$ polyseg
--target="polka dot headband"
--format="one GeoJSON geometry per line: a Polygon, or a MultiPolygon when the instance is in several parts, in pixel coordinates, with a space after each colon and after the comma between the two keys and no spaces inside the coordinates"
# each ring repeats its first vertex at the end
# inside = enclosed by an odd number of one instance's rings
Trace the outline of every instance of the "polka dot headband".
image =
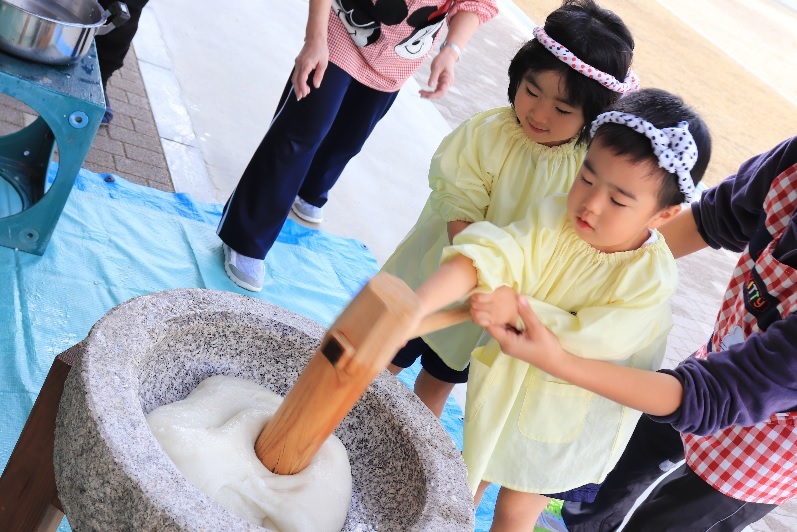
{"type": "Polygon", "coordinates": [[[630,114],[617,111],[609,111],[599,115],[592,123],[590,135],[594,137],[597,130],[601,125],[608,123],[614,123],[626,126],[650,139],[652,146],[660,167],[669,172],[677,175],[679,188],[689,202],[693,201],[695,193],[695,186],[690,173],[698,159],[698,151],[693,137],[688,129],[688,122],[684,121],[680,122],[674,127],[659,129],[649,122],[640,117],[630,114]]]}
{"type": "Polygon", "coordinates": [[[637,75],[629,70],[623,83],[619,82],[616,78],[585,63],[575,56],[572,52],[549,36],[542,26],[534,27],[533,34],[535,39],[539,42],[558,59],[585,76],[596,81],[607,88],[615,92],[622,94],[638,90],[640,85],[637,75]]]}

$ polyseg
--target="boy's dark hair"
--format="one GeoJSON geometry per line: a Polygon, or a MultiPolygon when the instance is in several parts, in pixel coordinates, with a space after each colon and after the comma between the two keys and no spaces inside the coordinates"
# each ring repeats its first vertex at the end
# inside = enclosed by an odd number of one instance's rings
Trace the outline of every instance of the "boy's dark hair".
{"type": "MultiPolygon", "coordinates": [[[[706,171],[711,156],[711,139],[708,127],[698,114],[679,97],[661,89],[649,88],[628,94],[617,102],[611,109],[637,116],[646,120],[659,129],[676,126],[680,122],[685,121],[697,147],[698,157],[690,173],[695,186],[699,183],[706,171]]],[[[600,126],[591,142],[599,138],[602,144],[619,156],[624,156],[636,163],[651,159],[658,168],[658,160],[654,153],[651,141],[644,135],[626,126],[613,123],[607,123],[600,126]]],[[[677,175],[661,169],[662,186],[658,196],[660,208],[683,203],[686,199],[679,188],[677,175]]]]}
{"type": "MultiPolygon", "coordinates": [[[[631,64],[634,46],[633,37],[623,21],[614,13],[597,5],[593,0],[565,0],[562,5],[546,18],[544,29],[549,36],[567,48],[581,60],[623,82],[631,64]]],[[[514,99],[523,77],[528,73],[553,72],[563,74],[569,100],[582,108],[586,126],[579,138],[579,142],[587,141],[589,124],[607,107],[616,101],[620,94],[579,73],[557,58],[534,38],[523,45],[511,61],[508,72],[509,76],[508,96],[510,104],[514,105],[514,99]]]]}

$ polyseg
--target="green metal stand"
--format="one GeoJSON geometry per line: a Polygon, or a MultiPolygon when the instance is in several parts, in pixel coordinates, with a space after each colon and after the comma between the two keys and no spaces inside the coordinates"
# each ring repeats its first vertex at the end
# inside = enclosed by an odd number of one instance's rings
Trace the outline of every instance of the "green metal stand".
{"type": "Polygon", "coordinates": [[[28,126],[10,135],[0,137],[0,179],[5,181],[6,187],[0,187],[0,195],[15,197],[0,197],[0,204],[16,212],[0,212],[0,245],[39,255],[43,254],[59,219],[78,173],[92,144],[105,110],[104,98],[95,48],[93,44],[90,50],[80,61],[70,65],[57,66],[34,63],[0,53],[0,92],[20,101],[34,110],[40,117],[28,126]],[[47,188],[47,175],[56,145],[58,149],[58,169],[53,183],[47,188]]]}

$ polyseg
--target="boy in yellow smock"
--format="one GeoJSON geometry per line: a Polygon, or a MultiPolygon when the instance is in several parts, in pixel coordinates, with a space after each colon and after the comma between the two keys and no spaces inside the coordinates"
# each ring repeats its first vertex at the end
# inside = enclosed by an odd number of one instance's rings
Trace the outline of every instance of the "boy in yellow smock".
{"type": "MultiPolygon", "coordinates": [[[[477,113],[444,139],[431,161],[429,176],[431,194],[415,226],[385,264],[383,270],[401,278],[415,289],[438,267],[442,249],[451,243],[450,239],[470,223],[486,220],[502,226],[523,217],[530,204],[552,194],[567,192],[586,153],[587,125],[622,94],[636,89],[638,85],[629,70],[634,46],[632,35],[618,16],[588,0],[569,0],[548,16],[544,27],[534,29],[535,38],[522,47],[510,63],[508,95],[511,106],[477,113]]],[[[390,369],[395,375],[421,357],[423,369],[416,382],[415,392],[439,418],[453,385],[466,381],[469,355],[484,330],[471,322],[408,343],[397,355],[390,369]],[[451,366],[442,363],[438,355],[444,353],[451,366]]]]}
{"type": "MultiPolygon", "coordinates": [[[[593,138],[581,169],[568,195],[553,195],[530,208],[525,218],[502,229],[487,222],[473,224],[454,238],[454,245],[443,251],[443,265],[417,291],[424,314],[455,301],[475,289],[479,294],[472,296],[472,315],[481,324],[517,322],[514,291],[526,295],[541,322],[553,332],[566,350],[580,357],[609,360],[620,365],[649,369],[658,368],[671,324],[669,299],[676,287],[677,271],[674,259],[656,228],[676,214],[705,171],[710,151],[710,139],[704,122],[677,97],[651,88],[626,96],[592,123],[593,138]]],[[[466,405],[463,454],[477,503],[489,482],[502,485],[495,509],[494,530],[527,530],[547,503],[547,494],[567,499],[579,495],[578,487],[601,482],[620,457],[640,413],[558,379],[522,361],[502,353],[497,342],[485,335],[483,345],[473,351],[466,405]]]]}

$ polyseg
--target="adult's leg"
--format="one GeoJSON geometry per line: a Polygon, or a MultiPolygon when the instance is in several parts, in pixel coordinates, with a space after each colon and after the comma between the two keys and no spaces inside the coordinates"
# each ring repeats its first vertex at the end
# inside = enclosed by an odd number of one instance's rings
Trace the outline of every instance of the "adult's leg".
{"type": "Polygon", "coordinates": [[[662,465],[677,462],[683,459],[683,447],[680,434],[669,425],[656,423],[644,415],[640,418],[629,443],[614,469],[606,478],[602,484],[593,503],[577,502],[566,502],[562,509],[562,516],[570,532],[612,531],[617,529],[633,506],[637,498],[658,478],[668,469],[662,465]]]}
{"type": "Polygon", "coordinates": [[[320,144],[329,132],[345,95],[353,80],[347,73],[330,62],[320,88],[311,90],[310,94],[298,102],[291,88],[281,107],[276,114],[266,134],[246,168],[235,190],[228,201],[217,232],[221,239],[234,250],[249,257],[263,259],[276,240],[320,144]]]}
{"type": "Polygon", "coordinates": [[[317,207],[322,207],[327,201],[328,193],[337,181],[350,159],[360,152],[363,145],[377,124],[392,106],[398,92],[389,93],[375,90],[355,81],[341,104],[339,114],[318,150],[298,195],[305,201],[317,207]]]}
{"type": "Polygon", "coordinates": [[[684,463],[679,468],[660,483],[633,513],[626,526],[626,531],[655,532],[666,530],[693,530],[717,532],[735,532],[760,519],[776,507],[775,505],[752,503],[737,500],[720,493],[704,481],[684,463]]]}
{"type": "MultiPolygon", "coordinates": [[[[95,38],[102,83],[104,88],[112,74],[123,66],[125,56],[128,52],[133,39],[137,31],[141,14],[148,0],[125,0],[131,18],[125,23],[106,34],[95,38]]],[[[106,9],[116,0],[99,0],[100,5],[106,9]]]]}

